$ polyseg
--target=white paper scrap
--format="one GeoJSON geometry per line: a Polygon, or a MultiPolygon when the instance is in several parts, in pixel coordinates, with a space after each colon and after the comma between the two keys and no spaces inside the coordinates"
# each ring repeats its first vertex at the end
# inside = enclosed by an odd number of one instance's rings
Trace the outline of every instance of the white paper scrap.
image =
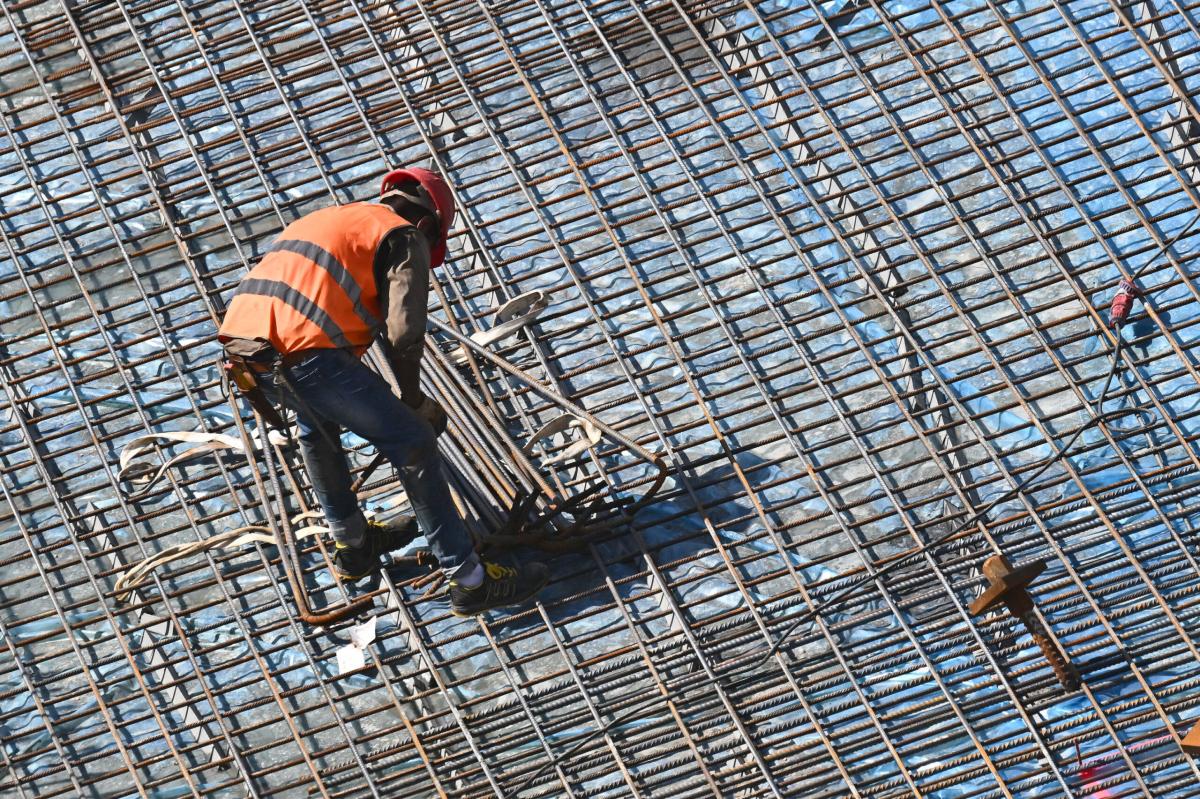
{"type": "Polygon", "coordinates": [[[350,637],[352,644],[360,649],[365,649],[369,644],[375,640],[376,634],[376,623],[377,617],[372,615],[363,623],[355,626],[350,629],[350,637]]]}
{"type": "Polygon", "coordinates": [[[365,666],[365,658],[363,650],[353,644],[348,644],[337,649],[337,662],[339,675],[343,675],[361,669],[365,666]]]}
{"type": "Polygon", "coordinates": [[[365,659],[364,650],[375,640],[377,617],[373,615],[366,621],[350,629],[350,643],[341,647],[337,650],[337,659],[339,675],[343,675],[361,669],[365,666],[365,659]]]}

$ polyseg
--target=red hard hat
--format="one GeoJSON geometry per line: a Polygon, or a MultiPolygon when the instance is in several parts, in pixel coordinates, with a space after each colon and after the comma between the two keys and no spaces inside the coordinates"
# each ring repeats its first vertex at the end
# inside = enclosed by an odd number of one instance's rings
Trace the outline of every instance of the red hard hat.
{"type": "Polygon", "coordinates": [[[455,210],[454,201],[450,188],[440,175],[422,168],[413,167],[392,170],[382,180],[381,195],[385,193],[394,185],[407,181],[417,181],[429,194],[435,203],[441,224],[441,236],[431,249],[431,267],[437,267],[443,263],[446,252],[446,237],[453,222],[455,210]]]}

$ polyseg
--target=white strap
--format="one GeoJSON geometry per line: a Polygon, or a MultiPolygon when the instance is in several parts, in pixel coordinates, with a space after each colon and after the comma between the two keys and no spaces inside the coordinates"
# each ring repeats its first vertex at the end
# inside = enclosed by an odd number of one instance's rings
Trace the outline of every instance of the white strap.
{"type": "MultiPolygon", "coordinates": [[[[161,566],[215,549],[233,549],[257,542],[276,546],[277,542],[269,527],[258,525],[248,525],[214,535],[202,540],[170,546],[124,570],[117,579],[115,584],[117,601],[126,602],[135,589],[146,582],[152,572],[161,566]]],[[[327,532],[328,528],[317,525],[309,525],[294,531],[294,536],[297,540],[327,532]]],[[[295,521],[315,514],[308,513],[300,516],[295,521]]]]}
{"type": "MultiPolygon", "coordinates": [[[[487,330],[477,332],[469,337],[482,347],[488,347],[515,333],[533,321],[549,304],[550,293],[542,290],[534,290],[515,297],[507,302],[496,311],[493,326],[487,330]]],[[[465,347],[461,346],[450,355],[454,362],[461,367],[467,365],[468,359],[465,347]]]]}
{"type": "Polygon", "coordinates": [[[553,457],[542,461],[545,466],[553,465],[573,460],[581,456],[600,442],[603,432],[594,424],[570,414],[562,414],[549,422],[535,432],[523,449],[525,455],[532,455],[540,440],[575,429],[582,430],[584,435],[579,439],[553,457]]]}
{"type": "Polygon", "coordinates": [[[140,436],[127,443],[119,455],[119,471],[116,479],[139,487],[133,490],[122,489],[128,497],[136,497],[147,493],[164,475],[171,467],[204,454],[225,450],[244,451],[241,440],[224,434],[193,431],[174,431],[140,436]],[[159,452],[163,443],[192,443],[196,445],[166,460],[156,467],[153,463],[135,460],[151,451],[159,452]]]}

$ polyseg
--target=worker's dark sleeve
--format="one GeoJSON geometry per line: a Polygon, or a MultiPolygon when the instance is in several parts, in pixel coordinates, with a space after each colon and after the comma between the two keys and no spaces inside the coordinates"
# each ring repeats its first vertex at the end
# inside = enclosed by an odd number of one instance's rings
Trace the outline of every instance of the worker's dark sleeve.
{"type": "Polygon", "coordinates": [[[430,255],[426,237],[414,228],[406,226],[393,231],[384,239],[376,253],[374,269],[380,296],[380,305],[387,346],[403,400],[414,408],[421,403],[422,397],[419,385],[420,366],[423,353],[429,287],[430,255]]]}

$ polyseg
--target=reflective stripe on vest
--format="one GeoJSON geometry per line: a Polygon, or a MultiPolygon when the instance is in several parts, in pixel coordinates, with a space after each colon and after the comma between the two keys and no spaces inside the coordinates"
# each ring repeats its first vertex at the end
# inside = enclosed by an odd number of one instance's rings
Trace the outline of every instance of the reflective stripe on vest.
{"type": "MultiPolygon", "coordinates": [[[[381,324],[380,320],[363,306],[361,289],[344,265],[333,255],[315,243],[297,240],[278,240],[272,246],[270,252],[283,251],[293,252],[306,258],[324,269],[330,276],[346,293],[353,305],[355,312],[363,323],[373,329],[381,324]]],[[[317,322],[312,316],[308,317],[317,322]]]]}
{"type": "Polygon", "coordinates": [[[220,339],[240,338],[268,340],[280,353],[287,354],[306,349],[336,347],[365,351],[381,324],[379,291],[374,274],[374,258],[379,245],[391,231],[409,224],[386,206],[368,203],[356,203],[315,211],[288,225],[253,270],[245,277],[235,293],[219,332],[220,339]]]}
{"type": "Polygon", "coordinates": [[[337,348],[350,347],[352,346],[342,331],[327,314],[308,298],[298,291],[285,283],[279,281],[248,278],[243,281],[238,290],[239,294],[253,295],[276,298],[286,303],[315,324],[325,333],[337,348]]]}

